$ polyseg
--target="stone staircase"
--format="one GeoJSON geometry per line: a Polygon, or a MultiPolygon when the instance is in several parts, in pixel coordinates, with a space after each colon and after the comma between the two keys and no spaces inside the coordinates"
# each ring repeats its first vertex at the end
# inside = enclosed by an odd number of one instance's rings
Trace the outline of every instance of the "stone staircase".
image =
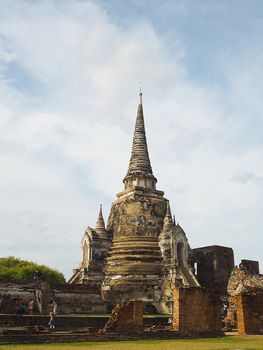
{"type": "Polygon", "coordinates": [[[185,266],[182,266],[180,269],[180,274],[182,277],[184,284],[190,286],[195,286],[200,287],[200,285],[197,280],[196,278],[189,268],[185,266]]]}
{"type": "Polygon", "coordinates": [[[79,268],[70,278],[67,282],[68,284],[72,284],[76,281],[77,281],[81,273],[81,271],[79,268]]]}

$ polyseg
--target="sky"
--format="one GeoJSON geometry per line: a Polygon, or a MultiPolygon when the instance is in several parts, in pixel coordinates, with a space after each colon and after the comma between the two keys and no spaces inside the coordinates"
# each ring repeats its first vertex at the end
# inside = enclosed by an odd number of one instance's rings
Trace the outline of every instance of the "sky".
{"type": "Polygon", "coordinates": [[[56,0],[0,0],[0,256],[15,256],[58,269],[68,278],[81,261],[80,241],[87,227],[95,225],[101,203],[106,221],[117,193],[123,190],[123,180],[128,167],[137,107],[140,80],[142,85],[144,113],[149,151],[154,175],[158,178],[157,188],[164,191],[178,222],[185,229],[191,248],[212,245],[222,245],[234,248],[236,266],[243,259],[258,260],[263,271],[262,236],[263,214],[263,2],[259,0],[164,0],[96,0],[56,0]]]}

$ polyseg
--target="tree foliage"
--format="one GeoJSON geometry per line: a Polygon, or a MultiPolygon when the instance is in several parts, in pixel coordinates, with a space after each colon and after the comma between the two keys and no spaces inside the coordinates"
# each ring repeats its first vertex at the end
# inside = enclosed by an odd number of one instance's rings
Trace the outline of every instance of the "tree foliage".
{"type": "Polygon", "coordinates": [[[0,282],[32,282],[35,271],[39,271],[41,274],[41,278],[45,281],[51,283],[64,283],[65,279],[62,273],[55,269],[53,269],[44,265],[39,265],[33,262],[24,260],[10,256],[4,258],[0,258],[0,282]]]}

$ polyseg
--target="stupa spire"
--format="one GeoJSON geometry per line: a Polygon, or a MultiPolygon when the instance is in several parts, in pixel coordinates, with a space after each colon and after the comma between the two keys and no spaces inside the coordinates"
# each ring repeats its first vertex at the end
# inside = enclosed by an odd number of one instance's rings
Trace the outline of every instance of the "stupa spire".
{"type": "Polygon", "coordinates": [[[96,226],[95,230],[98,231],[105,230],[105,223],[103,217],[102,210],[102,206],[100,203],[100,208],[98,218],[96,224],[96,226]]]}
{"type": "Polygon", "coordinates": [[[132,150],[128,170],[124,182],[129,178],[134,177],[138,177],[142,178],[142,177],[154,179],[154,185],[157,181],[153,174],[149,157],[146,137],[144,120],[142,98],[142,93],[140,88],[139,98],[139,102],[137,112],[135,127],[133,138],[132,150]]]}
{"type": "Polygon", "coordinates": [[[170,206],[169,201],[167,201],[167,205],[166,214],[164,218],[164,223],[163,230],[166,231],[172,230],[174,226],[175,226],[172,218],[170,206]]]}
{"type": "Polygon", "coordinates": [[[142,96],[141,85],[141,81],[140,83],[140,87],[139,100],[139,105],[142,105],[142,96]]]}

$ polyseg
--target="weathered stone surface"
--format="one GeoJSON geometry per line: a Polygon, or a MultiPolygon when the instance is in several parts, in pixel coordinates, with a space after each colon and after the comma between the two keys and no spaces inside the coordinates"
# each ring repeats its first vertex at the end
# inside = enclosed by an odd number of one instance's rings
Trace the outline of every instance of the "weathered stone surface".
{"type": "Polygon", "coordinates": [[[221,302],[218,294],[214,291],[198,287],[183,288],[175,288],[173,292],[174,303],[173,320],[173,329],[180,332],[181,335],[191,335],[201,333],[215,335],[221,333],[221,318],[220,314],[221,302]]]}
{"type": "Polygon", "coordinates": [[[228,313],[226,318],[225,323],[232,326],[237,326],[237,314],[236,295],[243,295],[263,291],[263,275],[259,274],[250,274],[246,268],[235,267],[232,272],[229,279],[228,284],[227,291],[229,296],[228,299],[229,304],[228,313]]]}
{"type": "Polygon", "coordinates": [[[58,310],[59,314],[76,313],[107,313],[107,304],[102,300],[100,287],[95,284],[89,283],[87,284],[58,284],[53,286],[54,298],[58,305],[58,310]]]}
{"type": "Polygon", "coordinates": [[[263,275],[259,274],[252,274],[243,268],[235,267],[232,272],[229,279],[228,284],[227,291],[230,296],[234,296],[240,294],[253,292],[257,290],[263,290],[263,275]]]}
{"type": "Polygon", "coordinates": [[[0,285],[0,312],[1,314],[8,313],[15,313],[15,303],[17,299],[19,299],[24,302],[28,303],[30,300],[35,299],[35,285],[32,283],[19,283],[5,282],[1,282],[0,285]]]}
{"type": "Polygon", "coordinates": [[[258,261],[243,259],[240,264],[239,267],[247,271],[252,274],[259,274],[259,263],[258,261]]]}
{"type": "Polygon", "coordinates": [[[115,239],[119,237],[131,236],[138,237],[158,237],[162,230],[164,217],[166,210],[166,201],[163,197],[163,193],[152,193],[148,190],[138,188],[128,195],[121,196],[113,203],[108,221],[107,230],[113,233],[115,239]]]}
{"type": "Polygon", "coordinates": [[[143,317],[143,303],[140,301],[131,301],[129,302],[125,302],[121,304],[117,304],[112,311],[111,317],[110,318],[102,330],[102,333],[112,332],[125,333],[135,333],[142,332],[144,328],[143,317]]]}
{"type": "Polygon", "coordinates": [[[102,300],[100,288],[96,285],[90,283],[84,285],[80,284],[76,285],[64,284],[56,284],[52,285],[40,280],[35,283],[23,284],[25,283],[0,283],[0,313],[6,313],[15,314],[15,301],[19,299],[27,304],[31,299],[35,300],[34,308],[34,312],[38,312],[41,314],[48,314],[50,310],[48,305],[51,300],[56,300],[58,307],[57,311],[59,314],[72,313],[105,313],[107,310],[107,304],[102,300]]]}
{"type": "Polygon", "coordinates": [[[206,288],[210,289],[214,289],[219,292],[221,297],[227,297],[227,290],[228,280],[232,271],[234,267],[234,256],[232,248],[214,245],[200,248],[193,249],[193,262],[195,265],[197,271],[195,271],[198,280],[201,285],[206,288]]]}
{"type": "Polygon", "coordinates": [[[155,183],[156,181],[152,171],[150,160],[148,152],[144,122],[142,100],[142,94],[140,93],[139,105],[138,106],[134,135],[132,148],[132,152],[127,173],[126,178],[125,176],[124,183],[131,179],[135,174],[135,179],[138,175],[142,175],[143,178],[147,177],[148,179],[152,179],[155,183]]]}
{"type": "Polygon", "coordinates": [[[158,193],[154,193],[151,197],[151,191],[142,189],[136,189],[128,196],[120,196],[114,204],[113,204],[107,228],[114,236],[113,243],[109,252],[105,269],[105,277],[102,288],[104,298],[107,300],[114,300],[116,303],[133,299],[138,299],[146,301],[159,302],[162,296],[162,279],[164,272],[164,267],[162,263],[162,257],[158,241],[158,237],[162,229],[166,208],[166,200],[158,193]]]}
{"type": "Polygon", "coordinates": [[[192,271],[191,250],[185,233],[179,224],[174,223],[171,216],[170,207],[168,203],[163,229],[159,237],[159,243],[163,259],[163,263],[165,268],[163,288],[162,305],[162,310],[167,313],[172,313],[173,301],[172,291],[173,287],[186,286],[200,286],[192,271]]]}
{"type": "Polygon", "coordinates": [[[235,296],[235,302],[237,309],[237,317],[238,333],[239,335],[250,334],[263,334],[263,290],[259,290],[257,291],[251,292],[248,294],[241,294],[235,296]]]}
{"type": "Polygon", "coordinates": [[[48,283],[42,280],[37,280],[35,284],[35,289],[36,301],[38,309],[38,311],[42,314],[49,314],[50,311],[49,302],[55,299],[55,295],[52,286],[48,283]]]}
{"type": "Polygon", "coordinates": [[[95,285],[100,288],[104,276],[103,272],[103,268],[105,264],[105,260],[112,242],[112,234],[105,229],[105,225],[102,213],[102,208],[100,205],[100,209],[96,225],[94,229],[90,227],[87,228],[82,239],[81,244],[83,254],[81,263],[78,268],[73,270],[73,274],[67,283],[71,284],[90,284],[95,285]]]}

